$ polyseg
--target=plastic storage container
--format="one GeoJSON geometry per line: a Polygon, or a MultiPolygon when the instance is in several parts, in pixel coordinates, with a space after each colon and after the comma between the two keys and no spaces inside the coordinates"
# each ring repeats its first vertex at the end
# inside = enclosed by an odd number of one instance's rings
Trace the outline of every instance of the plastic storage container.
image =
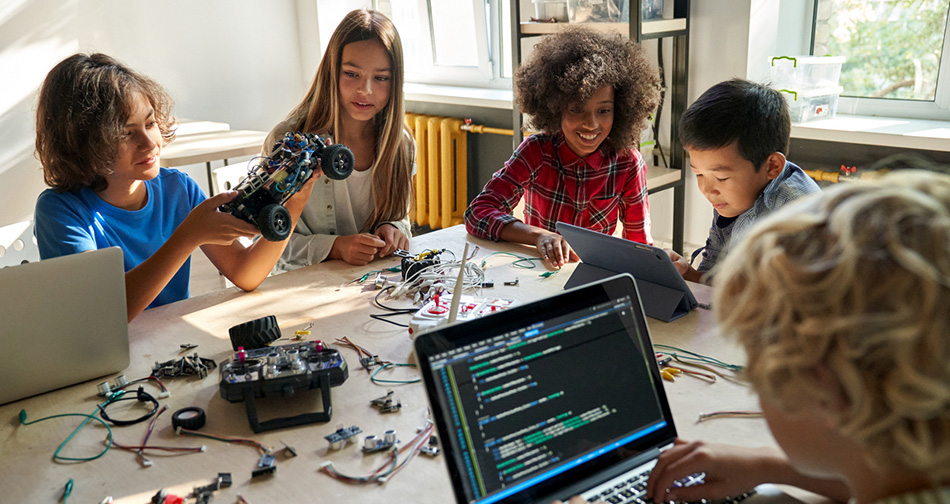
{"type": "Polygon", "coordinates": [[[786,97],[788,103],[791,122],[804,122],[815,119],[835,117],[838,104],[839,96],[843,89],[841,86],[819,89],[813,89],[797,92],[789,90],[782,90],[782,94],[786,97]]]}
{"type": "Polygon", "coordinates": [[[533,0],[535,11],[534,19],[538,21],[545,21],[552,19],[558,22],[568,22],[567,5],[567,0],[533,0]]]}
{"type": "Polygon", "coordinates": [[[575,23],[602,22],[619,22],[621,17],[622,5],[623,0],[567,0],[568,22],[575,23]]]}
{"type": "Polygon", "coordinates": [[[846,58],[842,56],[828,56],[824,57],[812,56],[776,56],[771,59],[771,86],[777,89],[787,89],[798,92],[802,92],[810,90],[837,87],[839,83],[841,68],[846,58]]]}

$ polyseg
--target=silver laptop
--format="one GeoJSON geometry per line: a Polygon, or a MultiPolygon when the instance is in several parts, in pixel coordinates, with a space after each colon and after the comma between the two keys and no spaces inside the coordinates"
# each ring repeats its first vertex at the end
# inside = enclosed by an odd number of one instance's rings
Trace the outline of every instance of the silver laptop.
{"type": "Polygon", "coordinates": [[[113,247],[0,269],[0,354],[3,358],[0,373],[0,404],[6,403],[124,370],[130,363],[123,255],[121,249],[113,247]]]}
{"type": "Polygon", "coordinates": [[[435,422],[439,430],[457,502],[471,504],[549,502],[578,494],[607,501],[610,493],[624,490],[641,495],[645,479],[661,449],[672,444],[676,433],[634,280],[626,273],[566,291],[551,297],[468,322],[443,327],[418,335],[414,344],[435,422]]]}

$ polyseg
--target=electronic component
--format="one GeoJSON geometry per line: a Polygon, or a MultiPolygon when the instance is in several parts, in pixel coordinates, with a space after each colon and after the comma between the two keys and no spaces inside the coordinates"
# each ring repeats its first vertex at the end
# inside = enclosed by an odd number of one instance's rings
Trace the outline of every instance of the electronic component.
{"type": "Polygon", "coordinates": [[[274,456],[269,453],[264,453],[258,461],[257,468],[252,471],[252,478],[268,475],[272,474],[276,472],[276,461],[274,456]]]}
{"type": "Polygon", "coordinates": [[[129,384],[129,381],[125,373],[116,377],[114,381],[114,385],[112,385],[107,381],[102,382],[97,386],[98,390],[98,395],[107,397],[111,395],[114,390],[118,390],[129,384]]]}
{"type": "Polygon", "coordinates": [[[172,416],[171,422],[174,429],[182,428],[190,430],[197,430],[202,428],[206,422],[206,413],[200,407],[187,407],[177,410],[172,416]]]}
{"type": "Polygon", "coordinates": [[[334,432],[324,437],[330,444],[330,450],[339,450],[350,441],[352,437],[362,432],[362,431],[359,427],[354,425],[348,428],[340,428],[334,432]]]}
{"type": "Polygon", "coordinates": [[[396,430],[386,430],[382,439],[374,435],[364,437],[362,450],[364,454],[374,453],[390,449],[400,442],[396,437],[396,430]]]}
{"type": "Polygon", "coordinates": [[[342,384],[348,377],[348,368],[342,355],[336,349],[328,348],[319,341],[312,341],[248,350],[240,350],[220,365],[220,396],[230,402],[245,402],[249,422],[254,433],[289,427],[330,421],[332,411],[330,387],[342,384]],[[273,419],[262,422],[258,421],[256,399],[262,397],[291,397],[296,391],[319,389],[322,395],[323,411],[282,418],[273,419]]]}
{"type": "Polygon", "coordinates": [[[150,500],[150,504],[181,504],[184,502],[184,498],[173,494],[169,494],[164,488],[158,491],[150,500]]]}
{"type": "Polygon", "coordinates": [[[512,281],[505,281],[503,282],[505,286],[517,286],[519,285],[519,281],[517,277],[512,281]]]}
{"type": "Polygon", "coordinates": [[[222,481],[221,474],[227,474],[228,486],[230,486],[231,482],[230,473],[219,473],[219,475],[211,484],[193,488],[192,496],[196,499],[196,503],[208,503],[213,499],[214,493],[222,487],[222,481]]]}
{"type": "Polygon", "coordinates": [[[194,355],[171,360],[160,363],[156,362],[152,370],[152,376],[159,378],[170,378],[188,375],[193,375],[204,379],[208,374],[209,370],[216,368],[216,363],[210,359],[199,357],[196,352],[194,355]]]}
{"type": "Polygon", "coordinates": [[[403,281],[413,281],[420,271],[424,269],[440,263],[440,255],[444,250],[435,249],[424,252],[414,256],[405,250],[397,249],[393,254],[401,257],[401,270],[403,281]]]}
{"type": "Polygon", "coordinates": [[[381,366],[384,364],[376,354],[371,356],[360,357],[360,363],[362,367],[368,371],[372,371],[373,368],[381,366]]]}
{"type": "MultiPolygon", "coordinates": [[[[449,323],[450,305],[436,297],[434,298],[416,312],[409,324],[409,334],[414,337],[421,332],[449,323]]],[[[491,314],[506,309],[514,303],[512,299],[492,298],[478,298],[466,295],[460,295],[456,321],[462,321],[469,320],[491,314]]]]}
{"type": "Polygon", "coordinates": [[[394,394],[393,390],[388,390],[387,395],[371,400],[370,405],[375,408],[381,413],[390,413],[397,412],[401,409],[402,405],[400,401],[394,399],[393,394],[394,394]]]}
{"type": "Polygon", "coordinates": [[[295,457],[298,455],[297,454],[296,450],[282,441],[280,441],[284,446],[284,451],[286,455],[287,458],[295,457]]]}
{"type": "Polygon", "coordinates": [[[438,444],[438,439],[436,435],[431,435],[428,441],[428,443],[420,448],[420,452],[425,455],[432,457],[437,456],[440,452],[438,444]]]}
{"type": "Polygon", "coordinates": [[[226,488],[232,486],[232,478],[231,473],[218,473],[218,477],[217,479],[219,488],[226,488]]]}

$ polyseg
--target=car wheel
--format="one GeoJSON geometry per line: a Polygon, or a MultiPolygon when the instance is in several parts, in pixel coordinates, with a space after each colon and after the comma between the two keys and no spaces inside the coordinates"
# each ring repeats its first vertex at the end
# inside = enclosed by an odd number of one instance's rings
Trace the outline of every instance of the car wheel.
{"type": "Polygon", "coordinates": [[[229,335],[232,343],[232,347],[236,352],[241,346],[246,350],[262,348],[281,337],[281,333],[277,323],[276,317],[274,315],[253,320],[234,326],[229,329],[229,335]]]}
{"type": "Polygon", "coordinates": [[[321,167],[324,175],[333,180],[342,180],[347,178],[353,171],[355,160],[353,153],[348,147],[342,144],[334,144],[326,147],[321,158],[321,167]]]}
{"type": "Polygon", "coordinates": [[[282,241],[288,237],[292,230],[292,219],[287,209],[283,206],[279,204],[272,204],[264,206],[260,214],[258,220],[262,236],[269,241],[282,241]]]}

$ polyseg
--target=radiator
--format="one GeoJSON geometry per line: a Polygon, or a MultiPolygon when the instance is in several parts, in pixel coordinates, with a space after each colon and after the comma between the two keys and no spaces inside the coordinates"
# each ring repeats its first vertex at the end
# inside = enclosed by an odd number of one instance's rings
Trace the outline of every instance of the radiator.
{"type": "Polygon", "coordinates": [[[427,225],[432,229],[446,228],[463,222],[463,214],[467,205],[467,133],[460,128],[464,123],[463,119],[422,115],[407,113],[406,118],[407,123],[413,133],[416,144],[416,159],[417,169],[414,182],[415,204],[415,222],[421,226],[427,225]]]}

